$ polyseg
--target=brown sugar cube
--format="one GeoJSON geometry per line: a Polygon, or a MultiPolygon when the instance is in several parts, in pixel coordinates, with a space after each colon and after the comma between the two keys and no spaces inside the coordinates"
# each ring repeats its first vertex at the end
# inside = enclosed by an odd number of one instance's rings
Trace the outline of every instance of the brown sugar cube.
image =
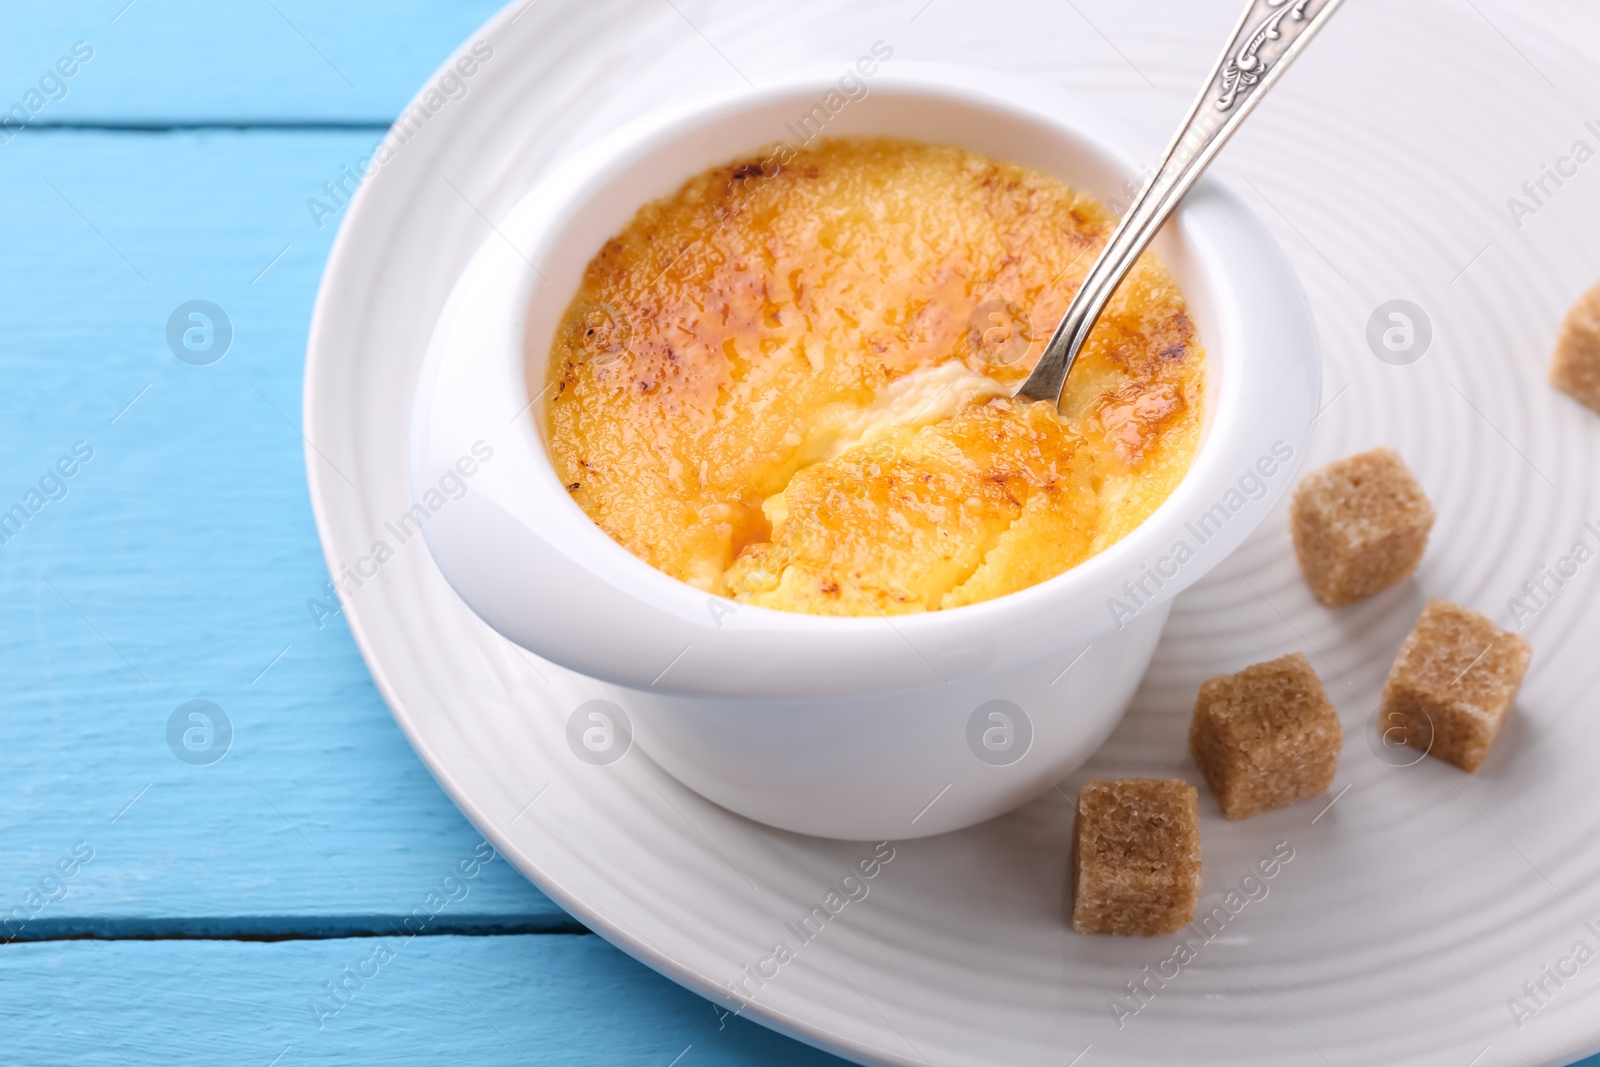
{"type": "Polygon", "coordinates": [[[1593,410],[1600,413],[1600,284],[1582,295],[1566,315],[1549,370],[1549,377],[1553,384],[1593,410]]]}
{"type": "Polygon", "coordinates": [[[1227,820],[1245,819],[1327,791],[1333,782],[1344,735],[1337,713],[1305,655],[1296,653],[1249,667],[1236,674],[1213,677],[1201,685],[1189,734],[1190,749],[1227,820]]]}
{"type": "Polygon", "coordinates": [[[1430,501],[1400,456],[1390,448],[1382,447],[1332,463],[1303,477],[1297,488],[1291,506],[1291,530],[1295,550],[1307,581],[1318,599],[1329,608],[1347,605],[1391,587],[1411,576],[1420,564],[1435,517],[1430,501]]]}
{"type": "Polygon", "coordinates": [[[1072,924],[1077,932],[1149,936],[1179,930],[1193,920],[1200,889],[1200,853],[1197,790],[1182,780],[1127,778],[1110,781],[1095,780],[1080,789],[1074,826],[1071,872],[1073,895],[1072,924]]]}
{"type": "Polygon", "coordinates": [[[1524,637],[1500,629],[1484,616],[1446,600],[1430,599],[1392,666],[1382,696],[1379,720],[1387,735],[1469,772],[1478,770],[1509,713],[1532,656],[1532,647],[1524,637]]]}

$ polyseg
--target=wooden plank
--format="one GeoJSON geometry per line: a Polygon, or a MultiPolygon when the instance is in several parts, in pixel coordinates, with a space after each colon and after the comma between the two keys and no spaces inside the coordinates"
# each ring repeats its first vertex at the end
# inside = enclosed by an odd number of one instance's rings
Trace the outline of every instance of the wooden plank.
{"type": "Polygon", "coordinates": [[[719,1064],[813,1067],[844,1062],[723,1012],[624,956],[591,934],[504,937],[429,937],[280,942],[63,942],[14,946],[0,952],[0,988],[4,995],[6,1024],[0,1027],[0,1062],[125,1067],[127,1063],[216,1064],[299,1067],[310,1064],[605,1064],[609,1067],[702,1067],[719,1064]],[[329,995],[327,983],[346,985],[338,1000],[329,995]]]}
{"type": "MultiPolygon", "coordinates": [[[[327,578],[307,499],[299,424],[302,360],[313,298],[337,218],[318,229],[304,203],[377,135],[363,132],[104,134],[31,131],[0,150],[0,192],[8,206],[5,241],[0,244],[0,371],[9,387],[0,393],[0,513],[38,493],[39,511],[0,546],[0,740],[6,753],[0,798],[0,917],[41,887],[63,895],[29,911],[34,935],[86,929],[127,935],[207,932],[334,933],[385,928],[390,917],[407,914],[480,840],[413,754],[379,697],[341,619],[318,627],[307,607],[327,578]],[[225,357],[204,367],[176,359],[165,335],[174,308],[198,297],[224,307],[235,334],[225,357]],[[168,722],[180,705],[199,698],[220,705],[233,727],[231,750],[209,767],[181,761],[167,742],[168,722]],[[81,842],[94,854],[59,891],[50,880],[58,861],[81,842]]],[[[449,919],[519,929],[570,928],[570,920],[503,861],[488,864],[449,919]]]]}
{"type": "Polygon", "coordinates": [[[357,121],[388,123],[446,57],[500,7],[499,0],[387,0],[383,2],[323,4],[315,0],[272,0],[258,3],[224,4],[201,0],[54,0],[49,4],[10,5],[0,43],[0,111],[28,101],[29,90],[39,91],[36,122],[357,121]],[[48,76],[63,56],[74,73],[57,81],[48,76]],[[73,62],[73,45],[92,53],[85,62],[73,62]]]}

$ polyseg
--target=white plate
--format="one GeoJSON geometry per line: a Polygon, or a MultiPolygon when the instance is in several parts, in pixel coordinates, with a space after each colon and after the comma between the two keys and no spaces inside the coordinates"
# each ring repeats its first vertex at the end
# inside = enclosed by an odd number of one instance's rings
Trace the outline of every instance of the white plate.
{"type": "Polygon", "coordinates": [[[1568,4],[1349,4],[1218,164],[1249,195],[1294,259],[1322,323],[1328,378],[1311,463],[1389,442],[1410,459],[1440,512],[1434,542],[1417,582],[1341,612],[1319,609],[1299,580],[1280,514],[1177,606],[1154,667],[1113,740],[1057,795],[974,830],[905,844],[808,944],[790,930],[872,849],[772,832],[700,801],[635,751],[607,767],[580,762],[566,745],[567,718],[595,687],[504,642],[455,598],[420,542],[388,529],[407,509],[406,442],[413,381],[432,322],[455,277],[490,226],[553,163],[627,118],[774,70],[850,62],[883,39],[898,57],[988,65],[1058,81],[1161,133],[1178,118],[1236,14],[1236,0],[1066,4],[910,0],[893,8],[832,0],[800,6],[520,1],[478,35],[494,53],[368,181],[342,230],[320,295],[307,368],[305,424],[312,498],[332,571],[377,569],[349,602],[350,625],[398,722],[465,813],[550,895],[624,950],[709,996],[785,942],[793,951],[745,1014],[865,1063],[1012,1064],[1104,1063],[1540,1063],[1600,1048],[1593,1008],[1600,957],[1557,986],[1542,975],[1583,942],[1600,951],[1600,800],[1591,786],[1600,745],[1597,560],[1588,561],[1525,626],[1537,650],[1517,715],[1476,777],[1429,759],[1410,767],[1372,747],[1369,722],[1386,667],[1426,595],[1450,596],[1509,624],[1508,601],[1600,522],[1600,420],[1547,387],[1542,371],[1563,307],[1600,274],[1600,161],[1588,161],[1516,223],[1505,201],[1582,139],[1600,149],[1576,100],[1598,98],[1600,73],[1575,44],[1600,35],[1600,14],[1568,4]],[[1183,739],[1195,690],[1204,676],[1300,648],[1312,656],[1341,711],[1347,737],[1332,809],[1311,801],[1243,823],[1224,823],[1202,788],[1205,912],[1282,841],[1295,855],[1194,957],[1119,1026],[1111,1000],[1171,956],[1178,940],[1076,937],[1062,918],[1072,791],[1091,774],[1196,775],[1183,739]],[[1380,362],[1365,343],[1368,316],[1396,297],[1422,305],[1433,324],[1431,350],[1409,366],[1380,362]],[[1507,1001],[1542,979],[1551,995],[1518,1025],[1507,1001]]]}

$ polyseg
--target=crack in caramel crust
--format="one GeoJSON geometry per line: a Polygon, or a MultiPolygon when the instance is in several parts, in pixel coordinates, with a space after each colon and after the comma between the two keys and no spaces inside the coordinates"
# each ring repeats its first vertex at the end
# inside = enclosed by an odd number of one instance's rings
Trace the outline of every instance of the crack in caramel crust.
{"type": "Polygon", "coordinates": [[[783,609],[834,614],[935,610],[998,596],[1056,575],[1121,538],[1167,498],[1193,460],[1202,420],[1204,354],[1181,294],[1153,254],[1143,256],[1088,339],[1057,414],[1005,396],[1027,373],[1116,222],[1098,202],[1039,172],[958,149],[890,139],[838,139],[801,152],[757,154],[702,173],[671,196],[645,206],[593,259],[552,343],[544,409],[552,459],[571,496],[602,529],[641,559],[710,593],[783,609]],[[882,405],[896,383],[927,386],[897,422],[861,425],[861,412],[882,405]],[[950,391],[964,372],[991,380],[950,391]]]}

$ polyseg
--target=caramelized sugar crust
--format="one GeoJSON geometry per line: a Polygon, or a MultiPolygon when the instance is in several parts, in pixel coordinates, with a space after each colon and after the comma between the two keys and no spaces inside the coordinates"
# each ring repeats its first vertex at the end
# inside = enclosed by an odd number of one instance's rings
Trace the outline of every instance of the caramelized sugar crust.
{"type": "Polygon", "coordinates": [[[1056,575],[1126,535],[1169,495],[1192,461],[1201,426],[1204,354],[1178,288],[1151,253],[1141,259],[1090,336],[1057,413],[1005,396],[1028,373],[1115,222],[1098,202],[1041,173],[958,149],[890,139],[839,139],[799,152],[786,148],[708,171],[640,212],[595,256],[553,342],[544,405],[550,454],[573,499],[614,539],[654,567],[712,593],[780,609],[831,614],[901,613],[945,608],[998,596],[1056,575]]]}

